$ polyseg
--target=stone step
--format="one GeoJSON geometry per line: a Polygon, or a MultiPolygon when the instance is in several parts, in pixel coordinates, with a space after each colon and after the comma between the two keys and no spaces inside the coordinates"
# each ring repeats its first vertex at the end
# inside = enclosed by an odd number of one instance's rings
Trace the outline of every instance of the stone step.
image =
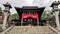
{"type": "Polygon", "coordinates": [[[50,29],[46,26],[15,26],[15,27],[11,29],[11,30],[6,33],[7,34],[57,34],[55,32],[50,29]]]}

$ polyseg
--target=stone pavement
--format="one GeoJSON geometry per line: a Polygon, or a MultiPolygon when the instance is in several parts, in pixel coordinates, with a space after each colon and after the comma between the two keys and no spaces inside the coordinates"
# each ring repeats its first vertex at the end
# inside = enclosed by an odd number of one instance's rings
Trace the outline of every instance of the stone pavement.
{"type": "Polygon", "coordinates": [[[5,34],[58,34],[46,26],[15,26],[5,34]]]}

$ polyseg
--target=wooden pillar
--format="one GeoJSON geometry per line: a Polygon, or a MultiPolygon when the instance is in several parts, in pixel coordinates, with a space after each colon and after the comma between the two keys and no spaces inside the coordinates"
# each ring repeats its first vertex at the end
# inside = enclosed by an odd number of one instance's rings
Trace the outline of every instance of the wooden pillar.
{"type": "Polygon", "coordinates": [[[21,27],[23,24],[23,19],[21,19],[21,27]]]}
{"type": "Polygon", "coordinates": [[[37,26],[39,26],[39,19],[37,19],[37,26]]]}

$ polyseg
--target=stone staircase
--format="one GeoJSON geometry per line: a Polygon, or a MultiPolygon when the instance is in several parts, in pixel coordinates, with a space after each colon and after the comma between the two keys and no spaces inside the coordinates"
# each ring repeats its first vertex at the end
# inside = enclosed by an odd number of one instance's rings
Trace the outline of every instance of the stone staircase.
{"type": "Polygon", "coordinates": [[[47,26],[15,26],[7,32],[4,34],[58,34],[52,30],[47,26]]]}

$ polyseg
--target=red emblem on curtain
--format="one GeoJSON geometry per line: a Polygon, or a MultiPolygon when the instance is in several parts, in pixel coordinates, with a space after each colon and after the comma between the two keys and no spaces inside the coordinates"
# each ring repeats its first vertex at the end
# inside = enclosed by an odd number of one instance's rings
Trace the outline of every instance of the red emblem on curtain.
{"type": "Polygon", "coordinates": [[[33,18],[38,19],[38,14],[22,14],[22,19],[30,17],[33,18]]]}

